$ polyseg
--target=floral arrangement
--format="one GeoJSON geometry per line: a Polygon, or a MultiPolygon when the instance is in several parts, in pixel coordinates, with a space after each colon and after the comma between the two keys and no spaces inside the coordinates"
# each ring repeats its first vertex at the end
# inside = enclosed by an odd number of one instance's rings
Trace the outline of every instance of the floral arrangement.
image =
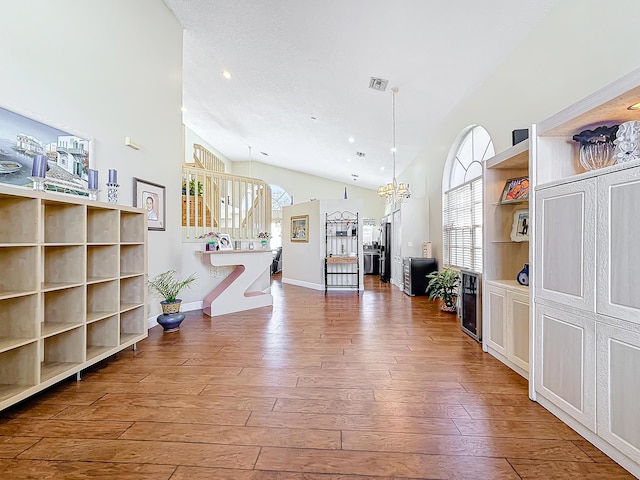
{"type": "Polygon", "coordinates": [[[219,238],[219,233],[213,232],[210,232],[206,233],[195,238],[199,239],[218,240],[219,238]]]}
{"type": "Polygon", "coordinates": [[[271,238],[271,236],[269,232],[261,232],[258,234],[258,238],[263,239],[267,239],[271,238]]]}

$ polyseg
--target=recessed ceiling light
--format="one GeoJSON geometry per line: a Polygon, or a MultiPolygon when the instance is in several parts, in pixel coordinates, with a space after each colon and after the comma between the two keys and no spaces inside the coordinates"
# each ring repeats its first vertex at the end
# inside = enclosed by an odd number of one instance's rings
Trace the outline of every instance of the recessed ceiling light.
{"type": "Polygon", "coordinates": [[[383,166],[381,166],[380,169],[382,171],[384,171],[385,167],[383,166]]]}
{"type": "Polygon", "coordinates": [[[316,120],[318,118],[314,116],[309,117],[313,120],[316,120]]]}
{"type": "Polygon", "coordinates": [[[353,137],[349,137],[348,139],[349,143],[353,143],[355,142],[355,138],[353,137]]]}
{"type": "Polygon", "coordinates": [[[629,107],[626,108],[629,110],[640,110],[640,102],[629,106],[629,107]]]}
{"type": "Polygon", "coordinates": [[[229,71],[225,70],[222,72],[222,76],[226,79],[231,79],[231,73],[229,71]]]}
{"type": "Polygon", "coordinates": [[[183,106],[182,106],[180,110],[182,111],[180,112],[186,112],[187,110],[187,108],[183,106]]]}
{"type": "Polygon", "coordinates": [[[261,154],[265,156],[269,156],[268,153],[264,152],[260,152],[261,154]]]}
{"type": "Polygon", "coordinates": [[[351,162],[351,159],[349,158],[346,159],[347,162],[351,162]]]}
{"type": "Polygon", "coordinates": [[[389,150],[392,152],[396,152],[398,150],[394,147],[393,147],[389,150]]]}

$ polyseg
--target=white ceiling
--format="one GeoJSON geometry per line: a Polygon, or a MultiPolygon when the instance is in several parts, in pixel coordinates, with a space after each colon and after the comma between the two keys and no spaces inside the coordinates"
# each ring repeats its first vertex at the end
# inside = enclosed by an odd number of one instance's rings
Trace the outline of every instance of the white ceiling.
{"type": "Polygon", "coordinates": [[[528,34],[559,0],[164,0],[184,28],[184,123],[233,162],[253,160],[353,184],[352,174],[358,174],[357,186],[374,188],[391,180],[392,158],[391,86],[400,88],[396,100],[397,171],[398,175],[422,151],[430,136],[458,103],[470,95],[528,34]],[[386,92],[368,89],[371,76],[390,80],[386,92]],[[231,81],[221,77],[224,69],[232,73],[231,81]],[[356,152],[364,152],[366,157],[357,157],[356,152]],[[347,142],[352,135],[356,143],[347,142]]]}

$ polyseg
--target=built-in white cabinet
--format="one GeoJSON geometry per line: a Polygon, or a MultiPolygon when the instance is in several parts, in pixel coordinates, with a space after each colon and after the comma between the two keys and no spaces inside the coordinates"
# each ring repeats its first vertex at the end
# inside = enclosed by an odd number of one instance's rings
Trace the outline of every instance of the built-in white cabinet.
{"type": "Polygon", "coordinates": [[[597,373],[597,430],[599,435],[616,448],[632,458],[640,459],[640,410],[637,405],[640,397],[640,332],[634,332],[621,328],[598,322],[596,329],[597,373]]]}
{"type": "Polygon", "coordinates": [[[640,414],[636,405],[640,390],[640,293],[635,278],[640,268],[640,257],[637,252],[640,224],[637,220],[637,209],[640,204],[640,159],[592,171],[584,171],[578,162],[579,146],[571,137],[581,131],[604,125],[609,126],[640,119],[640,111],[627,108],[640,100],[640,70],[637,70],[561,112],[532,127],[532,176],[534,180],[533,207],[535,218],[531,268],[532,272],[534,338],[532,371],[536,399],[636,476],[640,476],[640,414]]]}
{"type": "Polygon", "coordinates": [[[40,192],[0,185],[0,277],[0,306],[3,312],[0,322],[0,410],[18,402],[145,338],[147,334],[146,319],[146,216],[144,210],[90,201],[86,198],[40,192]]]}
{"type": "MultiPolygon", "coordinates": [[[[516,280],[517,275],[529,261],[529,242],[524,238],[513,239],[514,218],[518,212],[529,212],[529,198],[520,201],[504,203],[501,199],[507,181],[516,178],[527,177],[529,173],[529,141],[524,141],[487,160],[483,165],[484,205],[483,232],[483,346],[484,350],[497,358],[524,377],[528,379],[530,330],[529,313],[529,286],[520,285],[516,280]]],[[[534,227],[529,220],[529,232],[534,227]]]]}
{"type": "Polygon", "coordinates": [[[484,305],[485,317],[490,319],[488,328],[484,329],[484,341],[488,352],[524,377],[528,379],[529,365],[529,331],[530,327],[529,316],[529,299],[528,288],[520,285],[513,281],[507,282],[485,281],[484,300],[489,303],[484,305]]]}
{"type": "Polygon", "coordinates": [[[533,271],[535,276],[535,294],[537,299],[543,299],[586,310],[594,310],[595,276],[595,262],[596,178],[563,184],[540,190],[536,193],[536,267],[533,271]]]}
{"type": "Polygon", "coordinates": [[[611,317],[618,318],[640,325],[640,289],[637,276],[640,271],[640,256],[638,248],[640,241],[640,223],[637,210],[640,206],[640,166],[600,176],[597,180],[598,225],[597,240],[598,249],[597,262],[598,281],[597,286],[597,312],[611,317]]]}

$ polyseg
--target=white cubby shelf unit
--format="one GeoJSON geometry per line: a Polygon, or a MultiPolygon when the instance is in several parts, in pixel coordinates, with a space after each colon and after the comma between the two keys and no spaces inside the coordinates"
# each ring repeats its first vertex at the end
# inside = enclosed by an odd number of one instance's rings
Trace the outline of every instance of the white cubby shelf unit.
{"type": "Polygon", "coordinates": [[[0,264],[3,274],[0,279],[0,411],[136,343],[147,336],[145,278],[147,271],[147,226],[145,210],[108,203],[99,203],[86,198],[35,191],[0,184],[0,264]]]}

